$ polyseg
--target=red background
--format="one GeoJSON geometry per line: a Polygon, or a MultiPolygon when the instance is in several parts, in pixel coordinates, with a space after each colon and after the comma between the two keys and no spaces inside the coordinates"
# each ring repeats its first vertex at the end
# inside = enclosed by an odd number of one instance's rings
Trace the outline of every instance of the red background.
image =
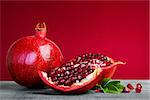
{"type": "Polygon", "coordinates": [[[148,2],[136,1],[124,1],[120,2],[113,1],[101,2],[103,1],[95,2],[80,2],[82,1],[74,2],[69,1],[65,2],[51,2],[53,1],[45,2],[19,2],[2,2],[1,17],[1,59],[1,63],[0,67],[1,71],[0,76],[1,74],[0,80],[12,80],[7,70],[5,63],[6,54],[9,47],[13,42],[21,37],[34,34],[34,28],[37,22],[46,22],[48,28],[48,32],[47,37],[54,41],[61,49],[63,53],[66,60],[70,59],[76,55],[87,52],[97,52],[105,54],[117,60],[121,60],[127,62],[126,66],[119,67],[114,76],[114,78],[123,79],[149,79],[149,59],[148,61],[149,51],[149,35],[148,31],[149,27],[149,19],[148,2]]]}

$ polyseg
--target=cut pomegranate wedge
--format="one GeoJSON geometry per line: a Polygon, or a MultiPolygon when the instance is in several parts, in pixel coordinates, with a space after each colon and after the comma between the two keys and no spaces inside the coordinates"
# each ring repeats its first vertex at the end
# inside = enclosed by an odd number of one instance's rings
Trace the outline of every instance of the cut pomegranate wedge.
{"type": "Polygon", "coordinates": [[[98,83],[99,83],[105,78],[111,78],[114,73],[116,69],[116,65],[121,64],[125,64],[121,62],[114,62],[114,60],[108,57],[101,54],[94,54],[91,53],[87,54],[78,56],[60,67],[53,69],[50,73],[46,73],[46,72],[40,70],[38,71],[39,75],[44,82],[45,83],[52,88],[56,90],[58,90],[64,93],[81,93],[86,91],[92,88],[98,83]]]}
{"type": "Polygon", "coordinates": [[[102,76],[102,70],[98,65],[94,65],[92,64],[88,65],[88,64],[84,66],[81,64],[76,64],[72,66],[63,66],[53,70],[51,73],[51,74],[41,71],[38,71],[39,75],[44,82],[45,83],[52,88],[56,90],[60,91],[64,93],[81,93],[85,92],[93,87],[99,82],[100,78],[98,78],[102,76]]]}

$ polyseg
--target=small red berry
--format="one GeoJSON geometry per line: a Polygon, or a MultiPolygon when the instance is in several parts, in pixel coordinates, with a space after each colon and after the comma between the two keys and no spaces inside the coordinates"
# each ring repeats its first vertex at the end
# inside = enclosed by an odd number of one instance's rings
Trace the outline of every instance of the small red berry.
{"type": "Polygon", "coordinates": [[[96,89],[95,92],[97,93],[101,91],[100,89],[96,89]]]}
{"type": "Polygon", "coordinates": [[[130,93],[130,89],[128,87],[124,87],[123,91],[121,92],[126,93],[130,93]]]}
{"type": "Polygon", "coordinates": [[[132,90],[135,88],[129,83],[128,82],[127,87],[132,90]]]}
{"type": "Polygon", "coordinates": [[[142,88],[142,85],[139,83],[137,83],[136,86],[136,88],[142,88]]]}
{"type": "Polygon", "coordinates": [[[143,88],[136,88],[135,91],[136,89],[136,93],[140,93],[142,89],[143,88]]]}

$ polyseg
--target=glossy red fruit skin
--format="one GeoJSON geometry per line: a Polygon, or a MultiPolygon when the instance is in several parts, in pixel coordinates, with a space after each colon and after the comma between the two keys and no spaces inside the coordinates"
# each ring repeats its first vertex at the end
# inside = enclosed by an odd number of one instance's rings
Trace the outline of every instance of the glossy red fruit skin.
{"type": "Polygon", "coordinates": [[[101,81],[105,78],[112,78],[116,70],[119,65],[123,65],[126,63],[119,61],[114,61],[112,58],[108,57],[111,61],[112,64],[110,66],[102,67],[103,71],[102,73],[103,73],[100,81],[98,82],[101,83],[101,81]]]}
{"type": "MultiPolygon", "coordinates": [[[[10,74],[14,81],[23,86],[25,86],[29,88],[38,88],[43,86],[43,83],[39,76],[37,71],[38,69],[46,71],[49,71],[56,67],[60,66],[63,62],[63,56],[60,50],[56,44],[50,40],[45,37],[46,36],[42,37],[36,35],[30,36],[29,36],[21,38],[13,43],[10,47],[7,54],[6,61],[10,74]]],[[[38,34],[40,34],[39,32],[38,34]]]]}

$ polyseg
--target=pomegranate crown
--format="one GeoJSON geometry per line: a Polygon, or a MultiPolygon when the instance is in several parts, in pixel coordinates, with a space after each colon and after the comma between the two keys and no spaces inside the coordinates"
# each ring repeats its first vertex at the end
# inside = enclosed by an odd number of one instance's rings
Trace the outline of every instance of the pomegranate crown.
{"type": "Polygon", "coordinates": [[[45,38],[46,34],[47,31],[45,22],[41,23],[38,23],[35,28],[36,33],[36,37],[37,36],[41,38],[45,38]]]}

